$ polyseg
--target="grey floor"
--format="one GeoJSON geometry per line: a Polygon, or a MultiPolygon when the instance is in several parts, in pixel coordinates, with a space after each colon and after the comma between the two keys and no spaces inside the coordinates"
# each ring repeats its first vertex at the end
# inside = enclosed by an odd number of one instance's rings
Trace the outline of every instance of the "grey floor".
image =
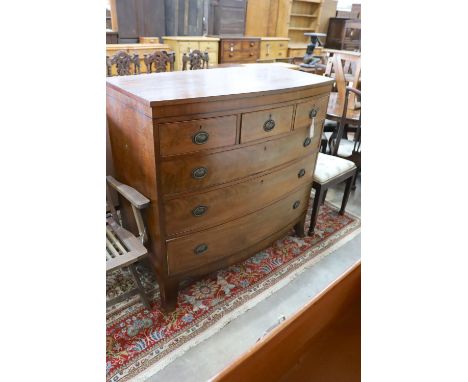
{"type": "MultiPolygon", "coordinates": [[[[175,382],[182,381],[197,382],[208,381],[239,356],[249,349],[265,331],[276,323],[281,316],[289,317],[324,289],[360,258],[361,238],[360,234],[310,268],[306,269],[287,285],[240,316],[232,321],[215,334],[190,350],[160,371],[146,380],[152,382],[175,382]]],[[[351,193],[346,210],[360,217],[361,205],[361,189],[360,178],[358,178],[356,190],[351,193]]],[[[327,196],[327,201],[339,206],[343,193],[344,185],[340,185],[335,189],[329,189],[327,196]]]]}

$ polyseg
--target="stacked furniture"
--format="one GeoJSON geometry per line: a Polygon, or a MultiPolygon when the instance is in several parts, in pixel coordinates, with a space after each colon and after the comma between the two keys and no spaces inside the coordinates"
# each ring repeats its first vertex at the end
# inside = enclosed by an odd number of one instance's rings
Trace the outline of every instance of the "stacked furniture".
{"type": "MultiPolygon", "coordinates": [[[[120,50],[132,56],[138,55],[140,63],[140,67],[144,69],[144,54],[151,54],[157,51],[166,51],[170,50],[169,45],[163,44],[106,44],[106,56],[111,57],[115,56],[120,50]]],[[[116,69],[112,68],[111,75],[117,75],[116,69]]]]}
{"type": "Polygon", "coordinates": [[[260,57],[260,37],[221,37],[219,51],[219,63],[255,63],[260,57]]]}
{"type": "Polygon", "coordinates": [[[139,36],[161,36],[165,34],[165,5],[164,0],[111,0],[112,28],[114,31],[118,31],[119,39],[119,43],[138,43],[139,36]]]}
{"type": "MultiPolygon", "coordinates": [[[[150,199],[147,216],[150,258],[156,272],[160,288],[162,309],[175,309],[179,283],[183,278],[202,275],[242,260],[267,247],[294,227],[297,235],[304,236],[304,225],[328,101],[333,79],[282,68],[261,66],[220,68],[138,76],[115,77],[107,79],[107,116],[116,178],[140,191],[150,199]]],[[[133,212],[123,206],[122,215],[126,222],[133,212]]]]}
{"type": "Polygon", "coordinates": [[[183,61],[182,60],[184,53],[188,54],[195,50],[199,50],[203,53],[207,51],[209,59],[209,66],[215,66],[218,62],[218,54],[219,38],[215,37],[191,36],[163,36],[163,43],[170,47],[172,51],[174,51],[176,55],[175,68],[176,71],[182,70],[183,61]]]}
{"type": "Polygon", "coordinates": [[[331,49],[350,51],[360,51],[361,37],[361,21],[358,19],[334,18],[330,18],[329,20],[327,36],[325,47],[331,49]]]}

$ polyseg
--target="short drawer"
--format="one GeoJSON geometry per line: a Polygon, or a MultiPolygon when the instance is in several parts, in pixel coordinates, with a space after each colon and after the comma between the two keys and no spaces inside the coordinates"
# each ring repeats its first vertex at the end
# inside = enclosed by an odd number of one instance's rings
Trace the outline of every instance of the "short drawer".
{"type": "Polygon", "coordinates": [[[242,114],[241,131],[241,143],[243,143],[259,139],[266,138],[270,136],[288,132],[290,131],[292,126],[293,106],[287,106],[278,108],[277,108],[242,114]]]}
{"type": "Polygon", "coordinates": [[[305,128],[311,126],[313,117],[316,119],[314,124],[315,130],[313,134],[321,134],[322,125],[326,116],[327,108],[328,104],[329,94],[327,93],[309,99],[304,102],[297,104],[296,115],[295,113],[294,129],[305,128]]]}
{"type": "Polygon", "coordinates": [[[192,42],[179,42],[178,45],[180,54],[187,53],[187,54],[194,50],[199,49],[199,43],[196,41],[192,42]]]}
{"type": "Polygon", "coordinates": [[[265,171],[297,159],[314,151],[318,150],[319,141],[308,138],[308,129],[301,129],[277,139],[252,145],[209,154],[199,153],[171,158],[163,161],[160,166],[161,174],[161,187],[164,194],[172,194],[201,189],[239,179],[265,171]]]}
{"type": "Polygon", "coordinates": [[[236,142],[236,124],[237,116],[229,116],[180,122],[161,124],[159,126],[159,131],[160,151],[163,156],[193,152],[205,149],[234,145],[236,142]]]}
{"type": "Polygon", "coordinates": [[[171,239],[166,241],[168,264],[168,273],[172,275],[184,272],[230,256],[248,248],[276,232],[280,231],[299,218],[305,213],[310,195],[311,185],[308,184],[271,205],[246,216],[214,228],[182,237],[171,239]]]}
{"type": "Polygon", "coordinates": [[[271,203],[304,184],[311,184],[313,180],[314,166],[317,155],[317,151],[279,170],[230,186],[189,196],[167,200],[164,204],[165,208],[166,230],[169,236],[212,227],[247,214],[271,203]]]}
{"type": "Polygon", "coordinates": [[[217,54],[218,48],[218,42],[200,42],[199,45],[199,49],[203,52],[216,52],[217,54]]]}
{"type": "Polygon", "coordinates": [[[222,50],[224,51],[228,51],[233,52],[242,50],[242,41],[240,40],[223,40],[222,45],[222,50]]]}
{"type": "Polygon", "coordinates": [[[248,40],[244,40],[241,45],[243,50],[259,50],[260,48],[260,41],[248,40]]]}

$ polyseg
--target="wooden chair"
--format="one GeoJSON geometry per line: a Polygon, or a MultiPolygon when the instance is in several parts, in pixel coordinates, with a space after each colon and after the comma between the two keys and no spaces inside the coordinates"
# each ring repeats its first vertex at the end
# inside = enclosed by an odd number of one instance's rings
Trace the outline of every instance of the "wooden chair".
{"type": "Polygon", "coordinates": [[[136,288],[125,293],[106,302],[106,306],[110,306],[122,301],[134,295],[139,294],[144,305],[149,309],[150,305],[136,270],[135,263],[147,255],[148,252],[144,245],[147,237],[145,227],[141,213],[141,210],[148,206],[150,201],[134,189],[119,182],[111,176],[107,176],[107,207],[110,212],[106,215],[106,273],[128,266],[136,283],[136,288]],[[109,187],[113,189],[127,201],[131,204],[139,234],[138,238],[123,227],[119,216],[114,206],[109,187]]]}
{"type": "Polygon", "coordinates": [[[169,71],[174,71],[175,54],[174,52],[160,51],[156,51],[151,54],[144,54],[144,61],[146,68],[146,73],[152,73],[154,65],[154,71],[157,73],[162,72],[166,72],[169,64],[169,71]]]}
{"type": "Polygon", "coordinates": [[[339,214],[343,215],[348,201],[353,181],[355,179],[357,171],[356,165],[351,161],[334,156],[321,153],[318,153],[317,162],[313,180],[313,187],[315,191],[309,230],[309,236],[313,234],[319,212],[320,205],[324,203],[328,189],[333,186],[342,182],[346,182],[345,189],[339,214]]]}
{"type": "Polygon", "coordinates": [[[140,74],[140,64],[139,55],[135,53],[132,57],[124,51],[119,51],[112,57],[106,56],[107,76],[111,76],[112,66],[115,65],[116,69],[117,75],[120,76],[135,74],[140,74]],[[133,71],[131,70],[133,66],[133,71]]]}
{"type": "MultiPolygon", "coordinates": [[[[355,103],[359,102],[359,106],[360,108],[361,95],[361,91],[349,87],[346,88],[343,112],[339,125],[337,135],[331,134],[329,141],[330,151],[333,156],[337,156],[354,162],[357,168],[357,172],[360,172],[361,168],[361,116],[359,113],[359,119],[356,123],[354,135],[352,141],[345,136],[345,130],[347,122],[347,113],[350,96],[356,96],[355,103]]],[[[352,188],[355,189],[355,183],[356,179],[354,179],[352,188]]]]}
{"type": "Polygon", "coordinates": [[[193,70],[204,69],[204,68],[208,69],[209,56],[207,51],[203,53],[199,50],[198,49],[191,51],[188,56],[184,52],[182,59],[183,66],[182,70],[187,70],[187,63],[190,63],[190,68],[188,69],[193,70]]]}

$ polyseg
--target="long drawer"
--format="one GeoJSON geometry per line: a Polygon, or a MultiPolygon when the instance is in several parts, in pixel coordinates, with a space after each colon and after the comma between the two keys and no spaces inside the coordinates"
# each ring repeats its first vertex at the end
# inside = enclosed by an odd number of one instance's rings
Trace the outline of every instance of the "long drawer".
{"type": "Polygon", "coordinates": [[[308,184],[284,198],[265,208],[238,219],[205,231],[166,241],[168,261],[168,270],[170,275],[181,273],[189,270],[232,255],[249,247],[282,229],[299,217],[306,210],[312,185],[308,184]]]}
{"type": "Polygon", "coordinates": [[[193,120],[182,122],[168,123],[159,125],[159,135],[161,155],[163,156],[198,151],[204,149],[214,148],[232,145],[236,144],[236,125],[237,117],[233,115],[231,116],[193,120]]]}
{"type": "Polygon", "coordinates": [[[201,189],[211,186],[224,183],[259,173],[304,156],[317,149],[320,141],[319,133],[310,140],[308,129],[300,129],[280,138],[252,145],[210,154],[197,153],[166,160],[161,163],[161,186],[164,194],[169,194],[201,189]]]}
{"type": "Polygon", "coordinates": [[[314,164],[317,156],[317,151],[281,169],[229,187],[225,187],[214,190],[185,197],[172,199],[165,202],[165,214],[166,230],[169,235],[179,234],[183,232],[194,231],[214,226],[246,214],[268,205],[294,189],[304,184],[311,184],[313,179],[314,164]]]}

